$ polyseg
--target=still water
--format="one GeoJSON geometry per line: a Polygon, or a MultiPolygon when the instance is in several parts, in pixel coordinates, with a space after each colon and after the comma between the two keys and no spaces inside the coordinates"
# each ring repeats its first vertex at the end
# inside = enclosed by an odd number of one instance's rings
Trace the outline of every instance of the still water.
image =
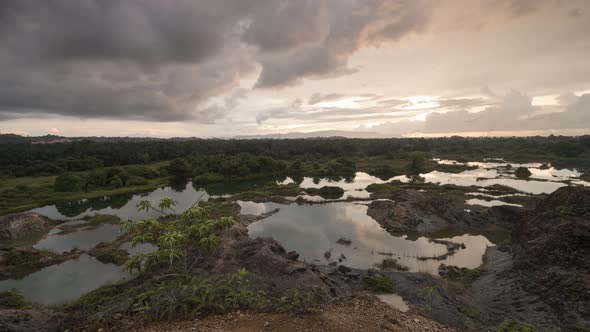
{"type": "Polygon", "coordinates": [[[440,160],[434,159],[440,164],[459,164],[471,166],[477,166],[478,168],[457,173],[450,173],[435,171],[421,175],[427,182],[441,184],[451,184],[461,186],[474,186],[485,187],[497,184],[510,187],[525,193],[534,194],[548,194],[560,188],[569,185],[565,182],[570,181],[574,184],[579,185],[590,185],[590,183],[579,180],[581,173],[576,170],[562,169],[557,169],[547,166],[548,168],[542,170],[542,164],[538,163],[531,163],[523,164],[503,162],[472,162],[462,163],[450,160],[440,160]],[[530,179],[519,179],[515,177],[514,170],[519,167],[527,167],[531,173],[530,179]]]}
{"type": "Polygon", "coordinates": [[[387,232],[373,219],[367,215],[367,206],[348,202],[311,205],[240,202],[244,213],[255,214],[267,212],[279,207],[279,212],[265,219],[251,224],[248,228],[251,237],[270,237],[280,242],[288,251],[295,250],[301,255],[300,259],[313,263],[329,264],[333,262],[351,267],[365,269],[378,267],[385,259],[392,258],[412,272],[426,272],[437,275],[438,267],[441,263],[463,267],[474,268],[482,264],[482,257],[487,247],[493,244],[482,235],[462,235],[447,239],[452,241],[465,244],[467,249],[460,249],[453,255],[441,260],[420,260],[419,257],[429,257],[442,255],[447,252],[446,246],[432,242],[426,237],[411,239],[406,236],[393,236],[387,232]],[[350,240],[350,244],[342,243],[350,240]]]}
{"type": "Polygon", "coordinates": [[[22,279],[16,280],[6,280],[0,281],[0,291],[15,289],[21,293],[28,301],[48,305],[53,304],[57,304],[75,300],[84,294],[104,285],[130,277],[128,273],[124,271],[122,267],[112,264],[104,264],[87,255],[81,255],[78,259],[66,261],[60,264],[50,266],[28,275],[22,279]]]}
{"type": "MultiPolygon", "coordinates": [[[[80,229],[73,232],[62,235],[58,234],[60,230],[59,226],[53,230],[33,246],[35,249],[45,249],[60,253],[68,252],[75,248],[82,250],[88,250],[93,248],[98,244],[102,242],[109,242],[114,240],[122,234],[120,230],[120,225],[112,224],[105,224],[93,229],[80,229]]],[[[78,221],[61,224],[65,225],[74,223],[78,224],[78,221]]]]}

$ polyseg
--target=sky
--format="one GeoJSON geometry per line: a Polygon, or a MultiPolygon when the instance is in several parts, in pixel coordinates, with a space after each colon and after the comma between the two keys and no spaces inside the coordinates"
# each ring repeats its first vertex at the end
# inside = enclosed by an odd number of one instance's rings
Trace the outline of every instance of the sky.
{"type": "Polygon", "coordinates": [[[322,131],[345,131],[350,135],[371,135],[377,137],[466,135],[470,136],[539,135],[560,134],[571,135],[590,134],[590,0],[125,0],[0,0],[0,132],[26,135],[192,137],[224,137],[322,131]]]}

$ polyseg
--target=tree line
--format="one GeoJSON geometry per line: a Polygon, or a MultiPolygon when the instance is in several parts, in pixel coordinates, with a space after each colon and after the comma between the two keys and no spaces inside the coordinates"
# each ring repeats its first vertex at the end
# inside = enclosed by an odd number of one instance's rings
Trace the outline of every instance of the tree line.
{"type": "Polygon", "coordinates": [[[245,172],[255,172],[259,168],[265,171],[280,169],[285,166],[280,163],[270,163],[268,157],[278,161],[284,160],[384,156],[397,156],[417,151],[438,155],[461,155],[467,158],[490,157],[507,157],[540,156],[546,159],[555,159],[576,160],[587,164],[590,153],[590,136],[571,137],[559,136],[544,137],[470,138],[458,137],[428,138],[354,139],[339,138],[234,140],[230,139],[193,139],[185,140],[175,139],[142,141],[112,140],[100,141],[88,140],[48,144],[32,144],[28,142],[20,142],[0,143],[0,177],[56,175],[68,172],[88,171],[104,167],[132,165],[184,158],[194,166],[203,170],[201,173],[238,174],[245,172]],[[231,159],[220,168],[214,165],[221,159],[231,159]],[[255,156],[256,160],[249,157],[243,161],[239,155],[255,156]],[[198,162],[190,161],[198,157],[198,162]]]}

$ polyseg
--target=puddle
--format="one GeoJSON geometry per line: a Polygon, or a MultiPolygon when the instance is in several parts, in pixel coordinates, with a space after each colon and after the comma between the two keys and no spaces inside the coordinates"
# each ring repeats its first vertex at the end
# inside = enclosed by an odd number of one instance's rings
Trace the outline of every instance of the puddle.
{"type": "Polygon", "coordinates": [[[300,259],[317,264],[339,263],[350,267],[363,269],[374,268],[383,264],[384,260],[393,259],[413,272],[426,272],[437,275],[440,263],[471,268],[478,267],[482,262],[482,258],[487,246],[493,245],[486,237],[479,235],[463,235],[449,238],[449,240],[466,244],[466,249],[461,249],[443,260],[421,260],[417,257],[429,257],[442,255],[448,252],[445,245],[430,242],[425,236],[411,239],[406,236],[393,236],[385,231],[376,221],[366,215],[368,206],[345,202],[320,205],[284,205],[273,203],[253,203],[263,205],[253,205],[249,202],[240,202],[249,212],[254,211],[267,212],[279,207],[279,212],[267,218],[248,225],[249,233],[252,238],[263,237],[270,237],[280,242],[287,251],[294,250],[300,254],[300,259]],[[342,239],[350,241],[349,245],[338,243],[342,239]],[[329,251],[329,259],[325,256],[329,251]]]}
{"type": "Polygon", "coordinates": [[[464,163],[452,160],[447,160],[433,159],[440,164],[446,164],[451,165],[456,164],[472,166],[477,166],[477,169],[469,170],[455,174],[436,171],[421,175],[427,182],[443,184],[452,184],[460,186],[477,186],[484,187],[496,184],[504,185],[526,193],[537,194],[548,194],[560,188],[568,185],[565,181],[571,181],[572,184],[590,186],[590,183],[578,179],[583,174],[576,170],[564,169],[558,169],[549,166],[545,169],[542,169],[543,164],[539,163],[513,163],[494,159],[494,161],[474,162],[468,162],[464,163]],[[531,173],[530,179],[519,179],[514,176],[514,170],[520,167],[527,167],[531,173]],[[508,164],[512,167],[507,168],[508,164]]]}
{"type": "Polygon", "coordinates": [[[461,186],[479,186],[484,187],[498,184],[510,187],[520,191],[533,194],[551,193],[561,187],[567,186],[567,184],[558,182],[527,180],[523,180],[512,178],[498,178],[498,172],[494,170],[484,169],[475,169],[455,174],[436,171],[421,175],[427,182],[441,184],[451,184],[461,186]]]}
{"type": "Polygon", "coordinates": [[[405,302],[402,297],[396,294],[380,294],[376,295],[380,300],[390,305],[398,310],[402,312],[407,312],[409,309],[408,305],[405,302]]]}
{"type": "Polygon", "coordinates": [[[122,267],[112,264],[104,264],[87,255],[81,255],[77,260],[70,260],[57,265],[53,265],[33,273],[19,280],[8,280],[0,281],[0,291],[15,289],[21,293],[28,301],[46,305],[60,304],[66,302],[76,300],[81,296],[101,286],[130,277],[128,273],[124,271],[122,267]]]}
{"type": "Polygon", "coordinates": [[[490,201],[479,199],[477,199],[473,198],[475,199],[470,199],[466,201],[467,206],[468,205],[478,205],[487,207],[500,206],[506,206],[523,207],[522,205],[509,203],[498,200],[490,200],[490,201]]]}
{"type": "Polygon", "coordinates": [[[210,197],[205,190],[197,190],[188,182],[182,191],[177,188],[167,187],[157,189],[149,193],[144,194],[126,195],[119,195],[89,200],[84,200],[66,203],[58,205],[51,205],[30,210],[56,220],[65,220],[80,219],[86,216],[92,216],[97,214],[110,215],[115,215],[124,220],[141,220],[150,217],[156,217],[160,214],[154,210],[147,213],[143,211],[138,211],[137,204],[142,200],[147,200],[156,203],[163,198],[170,198],[176,201],[175,211],[184,211],[192,206],[195,201],[200,197],[205,201],[210,197]]]}
{"type": "MultiPolygon", "coordinates": [[[[356,172],[353,178],[342,178],[333,180],[326,178],[320,178],[304,177],[301,181],[299,185],[302,188],[320,188],[326,186],[334,186],[341,187],[344,191],[344,195],[338,199],[345,199],[349,197],[360,198],[368,198],[371,194],[365,190],[368,185],[376,183],[386,183],[395,179],[401,180],[408,179],[404,176],[399,176],[384,180],[381,179],[363,172],[356,172]]],[[[305,198],[311,201],[323,201],[326,200],[318,196],[301,195],[305,198]]],[[[287,184],[296,182],[291,178],[286,178],[288,179],[276,183],[280,184],[287,184]]]]}
{"type": "MultiPolygon", "coordinates": [[[[60,235],[56,234],[61,230],[59,228],[55,228],[46,236],[34,245],[33,247],[37,249],[45,249],[60,253],[68,252],[75,248],[82,250],[88,250],[93,248],[101,242],[109,242],[114,240],[122,234],[120,230],[120,225],[105,224],[93,229],[87,230],[83,229],[77,230],[68,234],[60,235]]],[[[79,224],[80,220],[63,224],[62,225],[72,224],[74,223],[79,224]]]]}

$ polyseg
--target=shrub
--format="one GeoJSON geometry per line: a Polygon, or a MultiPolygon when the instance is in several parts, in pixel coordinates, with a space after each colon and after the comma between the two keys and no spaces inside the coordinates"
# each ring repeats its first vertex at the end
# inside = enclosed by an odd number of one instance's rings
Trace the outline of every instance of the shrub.
{"type": "Polygon", "coordinates": [[[133,186],[137,186],[146,185],[149,183],[148,180],[142,177],[138,176],[132,176],[128,179],[127,184],[128,185],[133,186]]]}
{"type": "Polygon", "coordinates": [[[497,332],[534,332],[535,330],[532,326],[525,323],[522,323],[515,320],[504,320],[500,325],[497,330],[497,332]]]}
{"type": "Polygon", "coordinates": [[[167,169],[168,169],[168,173],[174,177],[181,179],[185,179],[191,176],[191,168],[189,164],[183,159],[174,159],[170,164],[167,169]]]}
{"type": "Polygon", "coordinates": [[[56,178],[54,185],[54,190],[57,192],[74,192],[82,190],[85,182],[82,177],[73,173],[64,173],[56,178]]]}
{"type": "Polygon", "coordinates": [[[18,291],[14,290],[8,291],[0,291],[0,309],[24,309],[30,307],[30,305],[18,291]]]}
{"type": "Polygon", "coordinates": [[[395,290],[395,286],[393,280],[389,276],[385,275],[377,275],[373,276],[367,276],[363,279],[365,287],[370,290],[377,293],[393,293],[395,290]]]}

